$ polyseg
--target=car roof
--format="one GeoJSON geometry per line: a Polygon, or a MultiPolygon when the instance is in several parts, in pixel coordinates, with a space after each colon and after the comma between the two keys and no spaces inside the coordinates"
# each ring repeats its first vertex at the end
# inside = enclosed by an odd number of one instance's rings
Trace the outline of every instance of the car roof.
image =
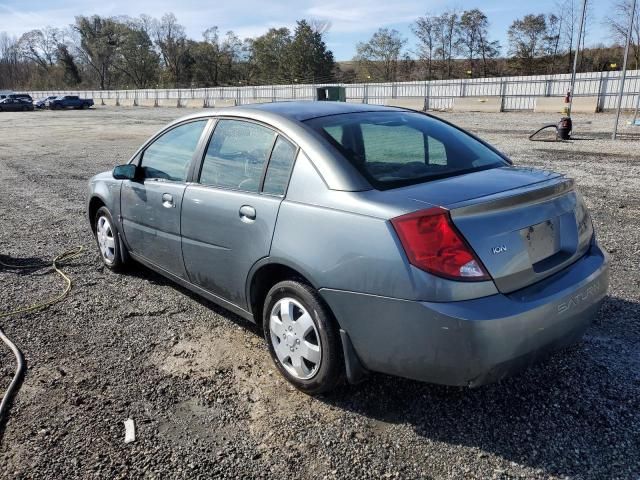
{"type": "MultiPolygon", "coordinates": [[[[398,108],[375,105],[328,101],[289,101],[247,105],[210,110],[206,109],[177,119],[167,125],[156,134],[156,136],[182,122],[219,117],[235,117],[263,122],[277,129],[296,143],[306,154],[321,174],[328,187],[333,190],[352,191],[370,190],[372,187],[351,163],[344,159],[342,155],[324,139],[302,122],[306,120],[327,116],[352,113],[390,111],[408,111],[398,108]]],[[[142,145],[138,152],[146,146],[142,145]]]]}
{"type": "Polygon", "coordinates": [[[324,139],[302,122],[306,120],[328,116],[353,113],[412,111],[405,109],[387,106],[329,101],[286,101],[221,108],[211,110],[207,109],[176,119],[160,130],[157,135],[182,122],[219,117],[235,117],[263,122],[279,130],[296,143],[305,153],[322,176],[328,187],[333,190],[352,191],[371,190],[371,186],[355,167],[324,139]]]}
{"type": "Polygon", "coordinates": [[[331,101],[284,101],[278,102],[245,105],[234,108],[237,110],[258,110],[270,112],[294,120],[303,121],[319,117],[349,113],[398,110],[394,108],[379,105],[361,104],[331,101]]]}

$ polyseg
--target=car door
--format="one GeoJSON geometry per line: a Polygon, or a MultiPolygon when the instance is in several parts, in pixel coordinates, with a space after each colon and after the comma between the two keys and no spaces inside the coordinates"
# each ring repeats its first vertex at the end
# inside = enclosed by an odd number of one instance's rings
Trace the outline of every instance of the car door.
{"type": "Polygon", "coordinates": [[[127,180],[123,182],[121,192],[121,213],[124,235],[131,253],[181,278],[186,278],[181,249],[180,230],[180,218],[183,196],[192,165],[207,123],[208,119],[200,119],[178,125],[163,133],[144,149],[138,160],[141,172],[141,179],[137,181],[127,180]]]}
{"type": "Polygon", "coordinates": [[[279,207],[285,193],[291,169],[297,154],[297,147],[282,135],[264,125],[238,119],[221,119],[217,123],[203,159],[197,180],[186,188],[182,209],[182,248],[185,265],[191,282],[242,308],[247,308],[245,293],[247,275],[255,262],[269,254],[275,224],[279,207]]]}

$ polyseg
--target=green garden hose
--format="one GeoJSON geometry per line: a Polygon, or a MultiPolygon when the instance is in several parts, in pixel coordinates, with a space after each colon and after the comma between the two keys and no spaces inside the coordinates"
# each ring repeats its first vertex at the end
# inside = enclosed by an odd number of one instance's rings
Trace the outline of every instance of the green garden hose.
{"type": "MultiPolygon", "coordinates": [[[[0,312],[0,318],[6,318],[12,316],[28,313],[44,309],[49,307],[65,298],[71,289],[72,283],[70,277],[63,272],[58,265],[58,262],[80,256],[85,249],[82,245],[58,255],[52,262],[53,269],[62,277],[65,285],[61,293],[45,301],[26,306],[6,312],[0,312]]],[[[0,326],[0,338],[12,351],[16,359],[16,371],[13,378],[0,403],[0,426],[5,419],[11,400],[17,391],[24,375],[26,367],[24,357],[20,350],[4,333],[0,326]]],[[[29,265],[10,265],[0,261],[1,266],[11,269],[25,269],[42,268],[45,264],[29,265]]]]}

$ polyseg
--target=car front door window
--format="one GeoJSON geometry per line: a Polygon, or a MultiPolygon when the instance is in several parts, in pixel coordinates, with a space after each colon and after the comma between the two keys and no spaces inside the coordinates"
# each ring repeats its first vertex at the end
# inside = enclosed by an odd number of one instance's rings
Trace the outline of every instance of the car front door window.
{"type": "Polygon", "coordinates": [[[144,152],[141,165],[145,179],[161,179],[179,182],[186,182],[190,164],[207,120],[200,120],[181,125],[170,130],[154,141],[144,152]]]}

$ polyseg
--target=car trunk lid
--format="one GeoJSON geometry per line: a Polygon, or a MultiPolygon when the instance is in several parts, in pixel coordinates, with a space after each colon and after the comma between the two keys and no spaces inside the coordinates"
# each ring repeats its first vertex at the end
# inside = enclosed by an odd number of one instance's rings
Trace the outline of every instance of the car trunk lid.
{"type": "Polygon", "coordinates": [[[556,173],[513,167],[506,167],[483,171],[414,186],[403,190],[414,202],[447,208],[455,225],[473,249],[493,279],[499,291],[509,293],[537,282],[561,270],[582,256],[588,250],[593,232],[591,222],[581,197],[573,188],[573,181],[556,173]]]}

